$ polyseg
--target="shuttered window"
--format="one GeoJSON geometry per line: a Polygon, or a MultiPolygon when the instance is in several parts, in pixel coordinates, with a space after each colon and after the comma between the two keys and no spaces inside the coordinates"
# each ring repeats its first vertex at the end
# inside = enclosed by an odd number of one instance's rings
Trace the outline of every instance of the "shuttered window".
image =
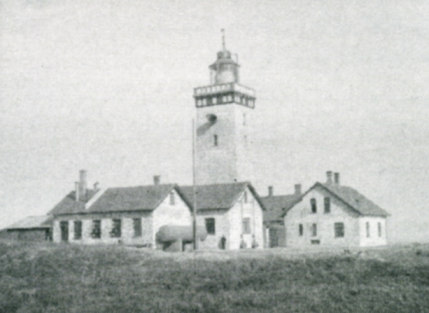
{"type": "Polygon", "coordinates": [[[141,218],[134,218],[133,221],[134,237],[141,237],[142,235],[142,227],[141,218]]]}
{"type": "Polygon", "coordinates": [[[310,201],[311,208],[311,212],[313,213],[317,213],[317,203],[315,198],[312,198],[310,201]]]}
{"type": "Polygon", "coordinates": [[[74,239],[77,240],[78,240],[82,238],[82,221],[76,220],[78,221],[74,221],[74,239]]]}
{"type": "Polygon", "coordinates": [[[111,237],[114,238],[120,238],[121,236],[121,225],[122,227],[121,219],[113,219],[112,222],[112,228],[110,234],[111,237]]]}
{"type": "Polygon", "coordinates": [[[243,234],[250,234],[251,232],[250,218],[246,217],[248,218],[243,218],[242,222],[243,228],[243,234]]]}
{"type": "Polygon", "coordinates": [[[338,238],[344,237],[344,223],[340,222],[336,223],[334,223],[334,229],[335,237],[338,238]]]}
{"type": "Polygon", "coordinates": [[[206,230],[208,234],[215,234],[215,218],[206,218],[205,221],[206,230]]]}

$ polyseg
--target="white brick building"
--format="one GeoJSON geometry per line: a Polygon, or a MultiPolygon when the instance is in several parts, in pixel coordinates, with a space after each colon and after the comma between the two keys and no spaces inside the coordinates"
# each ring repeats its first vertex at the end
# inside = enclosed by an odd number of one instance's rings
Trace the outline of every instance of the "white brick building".
{"type": "Polygon", "coordinates": [[[340,185],[339,174],[335,172],[335,181],[331,180],[332,172],[327,172],[328,178],[326,183],[316,183],[284,214],[284,223],[286,230],[286,247],[303,247],[313,245],[336,246],[375,246],[387,244],[386,223],[388,213],[354,189],[350,187],[340,185]]]}
{"type": "MultiPolygon", "coordinates": [[[[205,225],[207,232],[207,238],[203,241],[199,241],[198,245],[200,249],[226,249],[233,250],[243,248],[262,248],[264,244],[263,227],[263,205],[254,189],[250,183],[232,183],[230,184],[223,184],[201,185],[196,188],[197,194],[197,224],[202,226],[205,225]]],[[[180,187],[180,189],[191,206],[192,206],[193,192],[193,186],[180,187]]]]}
{"type": "MultiPolygon", "coordinates": [[[[78,188],[70,193],[56,205],[50,213],[53,217],[53,241],[89,244],[95,244],[102,243],[106,244],[119,243],[151,247],[160,247],[162,243],[156,242],[156,235],[161,226],[167,225],[192,227],[192,220],[190,208],[183,199],[177,186],[172,184],[155,184],[147,186],[112,188],[101,190],[78,188]]],[[[83,182],[84,188],[87,183],[83,182]]]]}

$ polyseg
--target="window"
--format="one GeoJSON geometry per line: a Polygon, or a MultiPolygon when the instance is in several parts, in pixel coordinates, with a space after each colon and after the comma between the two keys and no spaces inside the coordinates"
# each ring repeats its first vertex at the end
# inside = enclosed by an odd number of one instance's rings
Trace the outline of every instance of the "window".
{"type": "Polygon", "coordinates": [[[303,230],[303,225],[301,224],[299,224],[299,236],[303,236],[304,228],[303,230]]]}
{"type": "Polygon", "coordinates": [[[248,196],[247,191],[244,191],[243,198],[244,203],[248,203],[248,196]]]}
{"type": "Polygon", "coordinates": [[[242,224],[243,230],[242,228],[243,234],[250,234],[251,232],[250,218],[246,217],[248,218],[243,218],[242,223],[242,224]]]}
{"type": "Polygon", "coordinates": [[[110,233],[110,236],[113,238],[120,238],[121,236],[121,219],[113,219],[112,222],[112,229],[110,233]]]}
{"type": "Polygon", "coordinates": [[[344,223],[340,222],[336,223],[334,223],[334,228],[335,238],[339,238],[344,237],[344,223]]]}
{"type": "Polygon", "coordinates": [[[378,222],[378,236],[381,237],[382,237],[382,227],[381,222],[378,222]]]}
{"type": "Polygon", "coordinates": [[[61,241],[67,242],[68,240],[69,233],[68,226],[68,221],[61,221],[60,223],[61,237],[61,241]]]}
{"type": "Polygon", "coordinates": [[[91,237],[97,239],[101,238],[101,220],[93,220],[92,225],[91,237]]]}
{"type": "Polygon", "coordinates": [[[173,191],[171,193],[170,191],[169,198],[170,205],[175,205],[175,195],[173,191]]]}
{"type": "Polygon", "coordinates": [[[329,197],[325,197],[324,200],[324,213],[330,213],[330,199],[329,197]]]}
{"type": "Polygon", "coordinates": [[[366,237],[370,238],[368,237],[370,237],[370,223],[368,222],[366,222],[366,237]]]}
{"type": "Polygon", "coordinates": [[[82,221],[74,221],[74,239],[77,240],[82,238],[82,221]]]}
{"type": "Polygon", "coordinates": [[[215,234],[215,218],[206,218],[205,221],[206,230],[208,234],[215,234]]]}
{"type": "Polygon", "coordinates": [[[312,213],[316,213],[317,211],[317,205],[315,197],[314,199],[313,197],[310,201],[311,207],[311,211],[312,213]]]}
{"type": "Polygon", "coordinates": [[[243,126],[247,125],[246,124],[246,113],[243,113],[243,126]]]}
{"type": "Polygon", "coordinates": [[[141,218],[134,218],[133,221],[134,237],[141,237],[142,235],[142,227],[141,218]]]}
{"type": "Polygon", "coordinates": [[[315,224],[312,224],[312,236],[315,237],[317,236],[317,224],[313,223],[315,224]]]}
{"type": "Polygon", "coordinates": [[[213,140],[214,146],[218,146],[218,135],[215,134],[213,137],[213,140]]]}
{"type": "Polygon", "coordinates": [[[217,104],[217,97],[212,97],[212,104],[217,104]]]}

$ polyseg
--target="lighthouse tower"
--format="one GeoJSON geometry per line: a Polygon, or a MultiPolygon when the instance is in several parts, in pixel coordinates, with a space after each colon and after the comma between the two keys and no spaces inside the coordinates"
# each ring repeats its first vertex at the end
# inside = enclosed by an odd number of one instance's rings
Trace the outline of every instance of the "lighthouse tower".
{"type": "Polygon", "coordinates": [[[194,96],[197,114],[196,121],[196,169],[195,178],[198,185],[208,184],[229,183],[240,181],[249,181],[253,180],[252,160],[250,154],[251,132],[251,115],[255,107],[255,90],[240,84],[239,73],[239,65],[236,58],[225,47],[225,37],[223,32],[222,41],[222,50],[218,52],[216,61],[210,67],[210,85],[194,88],[194,96]]]}

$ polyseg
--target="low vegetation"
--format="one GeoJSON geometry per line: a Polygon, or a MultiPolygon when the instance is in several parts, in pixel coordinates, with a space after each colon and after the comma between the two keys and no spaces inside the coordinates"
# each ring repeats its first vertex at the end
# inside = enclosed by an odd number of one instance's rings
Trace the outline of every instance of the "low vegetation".
{"type": "Polygon", "coordinates": [[[86,246],[42,244],[36,245],[1,242],[0,247],[0,312],[194,312],[423,312],[429,312],[429,245],[419,245],[369,249],[362,252],[340,250],[321,253],[279,249],[262,251],[177,253],[173,254],[116,246],[86,246]]]}

